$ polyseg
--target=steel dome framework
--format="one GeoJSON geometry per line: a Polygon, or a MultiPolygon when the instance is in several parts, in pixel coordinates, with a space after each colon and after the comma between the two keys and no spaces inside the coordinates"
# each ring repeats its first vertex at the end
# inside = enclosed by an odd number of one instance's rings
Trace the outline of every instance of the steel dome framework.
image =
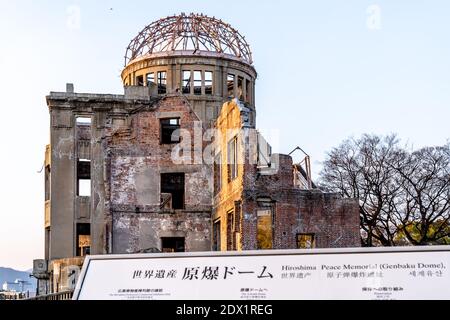
{"type": "Polygon", "coordinates": [[[154,22],[147,26],[132,40],[127,48],[125,58],[125,65],[138,58],[151,54],[160,52],[181,51],[193,51],[193,53],[199,53],[203,51],[232,55],[250,64],[253,63],[250,47],[243,36],[235,29],[228,24],[218,19],[200,14],[193,14],[187,15],[181,14],[164,18],[154,22]]]}

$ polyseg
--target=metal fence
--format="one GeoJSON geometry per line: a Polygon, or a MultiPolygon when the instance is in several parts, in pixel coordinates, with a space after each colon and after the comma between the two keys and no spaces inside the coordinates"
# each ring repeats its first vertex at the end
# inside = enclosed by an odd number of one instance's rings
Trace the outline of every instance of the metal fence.
{"type": "Polygon", "coordinates": [[[62,292],[45,295],[33,297],[34,298],[24,299],[27,300],[45,300],[54,301],[71,300],[73,295],[74,291],[64,291],[66,292],[62,292]]]}
{"type": "Polygon", "coordinates": [[[26,293],[10,293],[0,292],[0,300],[21,300],[26,299],[30,296],[26,293]]]}

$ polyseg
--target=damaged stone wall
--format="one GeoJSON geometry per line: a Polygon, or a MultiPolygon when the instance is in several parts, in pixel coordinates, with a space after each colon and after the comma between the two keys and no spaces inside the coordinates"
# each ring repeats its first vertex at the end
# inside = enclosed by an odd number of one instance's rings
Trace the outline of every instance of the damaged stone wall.
{"type": "Polygon", "coordinates": [[[91,254],[136,252],[152,248],[162,249],[162,238],[185,238],[185,251],[211,250],[212,228],[214,221],[220,221],[220,250],[257,249],[256,230],[258,198],[270,198],[275,204],[273,248],[295,248],[297,233],[315,233],[316,247],[359,246],[359,219],[356,201],[340,199],[337,195],[329,195],[316,190],[302,191],[293,185],[292,161],[290,157],[280,155],[279,161],[274,160],[269,170],[258,169],[256,165],[248,162],[256,146],[248,141],[254,132],[253,111],[235,99],[225,104],[215,125],[222,134],[219,145],[222,165],[221,190],[217,195],[213,191],[213,166],[200,161],[194,162],[194,150],[204,151],[209,143],[202,138],[205,128],[185,97],[179,94],[167,95],[163,97],[134,97],[128,96],[67,93],[52,93],[47,99],[51,115],[51,176],[47,255],[52,260],[76,255],[76,223],[90,223],[92,243],[91,254]],[[161,210],[161,173],[185,173],[184,210],[161,210]],[[160,144],[160,119],[179,118],[181,128],[189,134],[187,157],[174,163],[173,155],[174,145],[160,144]],[[76,168],[78,158],[91,159],[92,197],[77,197],[76,168]],[[227,174],[227,144],[233,135],[238,135],[238,168],[236,178],[229,182],[227,174]],[[89,128],[76,130],[76,117],[88,117],[93,120],[89,128]],[[211,216],[214,205],[213,222],[211,216]]]}
{"type": "Polygon", "coordinates": [[[143,252],[153,249],[162,250],[161,245],[162,238],[185,238],[185,251],[189,252],[200,251],[210,251],[210,212],[197,213],[185,212],[173,214],[168,214],[154,213],[145,211],[140,213],[121,211],[113,211],[113,252],[116,254],[121,254],[143,252]]]}
{"type": "Polygon", "coordinates": [[[255,150],[255,140],[250,138],[256,134],[254,128],[246,123],[247,114],[244,106],[232,101],[225,105],[216,123],[218,128],[222,133],[217,152],[221,154],[222,163],[220,167],[221,173],[221,189],[214,199],[214,222],[220,222],[220,240],[219,249],[224,250],[258,250],[258,211],[271,210],[272,218],[268,220],[272,222],[272,229],[270,249],[297,249],[297,234],[314,234],[314,247],[318,248],[341,247],[360,247],[359,222],[359,209],[357,200],[351,199],[344,199],[337,194],[325,193],[317,189],[303,190],[294,185],[294,178],[292,158],[288,155],[272,154],[271,166],[267,168],[258,168],[254,162],[255,150]],[[236,130],[239,142],[239,158],[238,175],[236,179],[232,181],[227,180],[227,145],[230,138],[223,133],[230,129],[236,130]],[[229,241],[237,243],[230,248],[229,241]]]}
{"type": "Polygon", "coordinates": [[[162,250],[162,238],[185,238],[185,251],[210,251],[210,237],[212,194],[212,169],[210,165],[194,163],[192,151],[196,148],[204,148],[205,144],[201,141],[199,147],[192,138],[188,153],[192,156],[181,163],[174,162],[172,155],[177,144],[161,144],[160,119],[179,118],[180,128],[193,137],[197,134],[203,135],[204,128],[199,125],[199,119],[189,106],[189,102],[181,95],[173,95],[162,99],[152,107],[146,108],[130,116],[129,125],[115,127],[109,124],[102,146],[105,155],[106,185],[105,213],[109,222],[111,253],[129,253],[155,249],[162,250]],[[168,211],[161,207],[161,175],[165,173],[181,173],[185,174],[184,201],[184,209],[168,211]]]}
{"type": "Polygon", "coordinates": [[[218,135],[218,139],[216,142],[216,153],[220,158],[220,181],[216,181],[216,189],[218,184],[220,184],[220,188],[214,197],[213,223],[220,223],[220,243],[216,244],[221,251],[225,251],[229,249],[242,250],[241,241],[242,236],[240,231],[241,221],[241,216],[237,214],[240,209],[240,203],[244,186],[244,163],[248,156],[248,152],[238,152],[238,161],[237,178],[229,180],[227,171],[228,157],[228,143],[233,137],[237,137],[238,150],[243,150],[247,146],[243,143],[246,135],[244,133],[247,128],[243,127],[244,120],[247,120],[246,114],[241,114],[241,108],[235,100],[223,104],[221,113],[216,121],[216,127],[218,135]],[[232,222],[232,226],[228,225],[232,222]],[[232,221],[229,221],[230,216],[232,221]]]}
{"type": "Polygon", "coordinates": [[[76,223],[90,223],[92,241],[90,254],[104,254],[109,252],[109,245],[107,235],[108,219],[105,215],[104,190],[104,157],[101,140],[105,133],[105,124],[110,121],[114,126],[126,124],[127,116],[135,110],[153,105],[156,100],[152,97],[131,97],[124,95],[73,93],[73,87],[71,91],[63,92],[51,92],[47,99],[51,122],[50,133],[49,163],[51,163],[51,172],[49,184],[50,198],[46,204],[46,235],[45,256],[50,260],[73,257],[77,254],[76,231],[76,223]],[[77,196],[77,159],[86,159],[91,160],[91,196],[77,196]],[[86,123],[81,126],[77,125],[77,117],[91,118],[91,123],[86,123]]]}
{"type": "Polygon", "coordinates": [[[49,267],[49,271],[51,275],[50,282],[50,288],[51,292],[59,292],[72,291],[75,289],[77,281],[81,272],[84,261],[84,257],[77,257],[73,258],[60,259],[51,261],[49,267]]]}
{"type": "Polygon", "coordinates": [[[273,249],[297,249],[297,234],[314,234],[314,247],[319,248],[360,247],[359,222],[359,209],[358,202],[353,199],[343,199],[339,194],[325,193],[318,189],[304,190],[294,187],[293,182],[292,157],[285,155],[275,155],[278,160],[278,168],[276,173],[264,175],[257,174],[257,169],[251,166],[246,166],[245,181],[246,181],[243,199],[243,210],[244,214],[243,227],[243,233],[250,236],[243,238],[243,249],[250,250],[257,248],[255,235],[257,231],[257,210],[262,208],[257,200],[269,198],[273,202],[274,210],[273,249]]]}

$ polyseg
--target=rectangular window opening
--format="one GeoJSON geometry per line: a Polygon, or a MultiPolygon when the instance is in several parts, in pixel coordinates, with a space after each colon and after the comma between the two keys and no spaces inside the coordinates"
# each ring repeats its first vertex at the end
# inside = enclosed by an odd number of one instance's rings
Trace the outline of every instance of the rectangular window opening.
{"type": "Polygon", "coordinates": [[[89,179],[83,179],[78,181],[78,196],[83,197],[90,197],[91,195],[91,180],[89,179]]]}
{"type": "Polygon", "coordinates": [[[205,71],[205,94],[208,95],[212,95],[213,93],[213,72],[209,71],[205,71]]]}
{"type": "Polygon", "coordinates": [[[162,238],[161,239],[161,244],[162,252],[165,253],[181,252],[185,252],[185,238],[181,237],[164,237],[162,238]]]}
{"type": "Polygon", "coordinates": [[[194,94],[197,95],[201,95],[202,93],[202,72],[200,71],[194,71],[194,94]]]}
{"type": "Polygon", "coordinates": [[[77,152],[81,152],[81,154],[84,152],[89,152],[90,147],[90,143],[89,143],[92,137],[91,131],[92,129],[92,122],[91,117],[76,117],[76,122],[75,131],[78,148],[77,152]]]}
{"type": "Polygon", "coordinates": [[[81,159],[77,161],[77,195],[83,197],[90,197],[91,195],[91,160],[81,159]]]}
{"type": "Polygon", "coordinates": [[[228,98],[233,98],[235,95],[234,91],[235,77],[233,74],[228,74],[227,78],[227,82],[228,98]]]}
{"type": "Polygon", "coordinates": [[[191,76],[191,71],[183,71],[183,76],[182,93],[185,94],[191,94],[191,81],[192,74],[191,76]]]}
{"type": "Polygon", "coordinates": [[[76,117],[76,124],[79,125],[90,125],[92,121],[90,117],[76,117]]]}
{"type": "Polygon", "coordinates": [[[136,85],[139,86],[144,86],[144,77],[142,74],[141,76],[137,76],[136,79],[136,85]]]}
{"type": "Polygon", "coordinates": [[[149,86],[153,84],[155,84],[155,77],[153,71],[152,73],[148,73],[146,76],[146,80],[147,86],[149,86]]]}
{"type": "Polygon", "coordinates": [[[161,140],[161,144],[170,144],[179,143],[180,141],[180,119],[178,118],[171,118],[167,119],[162,119],[160,120],[161,140]]]}
{"type": "Polygon", "coordinates": [[[300,249],[311,249],[315,247],[315,235],[313,234],[304,233],[300,234],[297,234],[297,248],[300,249]]]}
{"type": "Polygon", "coordinates": [[[257,249],[273,249],[273,211],[269,208],[270,209],[258,210],[257,213],[257,249]]]}
{"type": "Polygon", "coordinates": [[[245,101],[249,103],[251,102],[251,80],[250,82],[247,78],[246,83],[246,96],[245,101]]]}
{"type": "Polygon", "coordinates": [[[76,251],[77,256],[85,256],[90,254],[91,240],[91,235],[90,224],[88,223],[77,223],[76,227],[77,231],[76,236],[77,253],[76,251]]]}
{"type": "Polygon", "coordinates": [[[237,178],[238,169],[237,148],[237,137],[234,137],[233,139],[229,141],[228,145],[227,154],[227,162],[228,171],[227,169],[228,177],[228,181],[230,182],[237,178]]]}
{"type": "Polygon", "coordinates": [[[244,78],[239,76],[238,79],[238,83],[237,87],[238,93],[238,99],[242,101],[244,97],[243,86],[243,84],[244,78]]]}
{"type": "Polygon", "coordinates": [[[165,173],[161,175],[161,201],[167,202],[170,206],[171,203],[171,208],[176,210],[179,209],[184,209],[185,203],[185,173],[165,173]]]}
{"type": "Polygon", "coordinates": [[[214,222],[213,227],[213,251],[221,251],[221,224],[220,220],[218,220],[214,222]]]}
{"type": "Polygon", "coordinates": [[[157,78],[158,84],[158,94],[166,94],[167,90],[167,72],[165,71],[159,71],[157,74],[158,80],[157,78]]]}

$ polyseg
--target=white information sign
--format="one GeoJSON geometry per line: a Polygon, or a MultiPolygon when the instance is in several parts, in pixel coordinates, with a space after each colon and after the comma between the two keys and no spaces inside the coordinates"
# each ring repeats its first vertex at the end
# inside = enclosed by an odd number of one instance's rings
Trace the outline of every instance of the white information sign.
{"type": "Polygon", "coordinates": [[[89,256],[85,262],[74,295],[74,299],[87,300],[160,299],[187,300],[255,300],[350,299],[355,300],[378,299],[450,299],[450,246],[430,247],[331,249],[234,252],[230,253],[214,252],[198,253],[89,256]]]}

